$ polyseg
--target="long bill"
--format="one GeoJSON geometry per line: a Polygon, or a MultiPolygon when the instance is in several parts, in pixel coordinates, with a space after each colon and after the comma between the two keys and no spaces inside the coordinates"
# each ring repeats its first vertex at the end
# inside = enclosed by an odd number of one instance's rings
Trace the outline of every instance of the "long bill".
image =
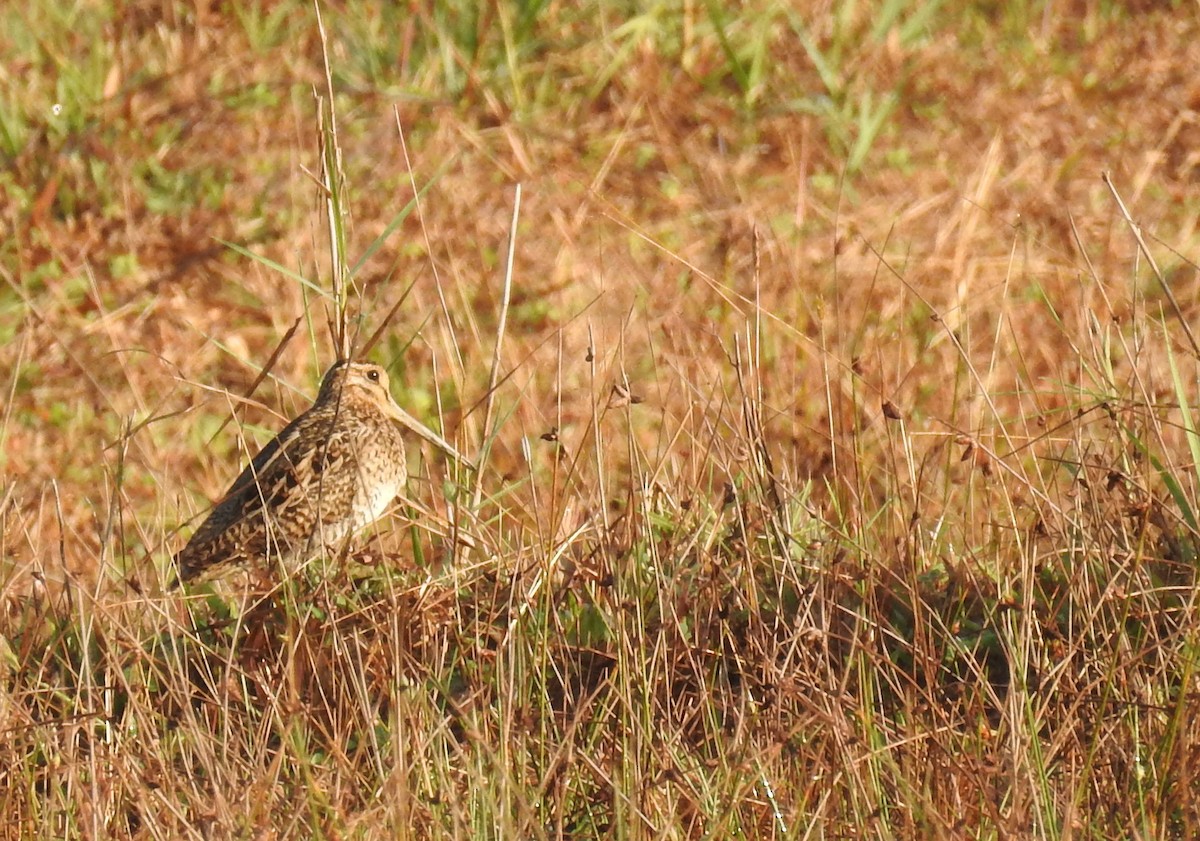
{"type": "Polygon", "coordinates": [[[478,470],[474,461],[464,456],[450,443],[401,408],[393,401],[389,401],[387,407],[389,414],[406,428],[436,447],[456,461],[465,465],[472,470],[478,470]]]}

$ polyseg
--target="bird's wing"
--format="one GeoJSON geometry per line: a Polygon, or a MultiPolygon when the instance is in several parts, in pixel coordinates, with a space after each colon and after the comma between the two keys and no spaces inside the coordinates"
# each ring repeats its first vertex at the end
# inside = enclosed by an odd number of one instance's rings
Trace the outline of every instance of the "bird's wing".
{"type": "Polygon", "coordinates": [[[308,488],[321,474],[320,462],[327,460],[325,442],[333,419],[309,414],[296,418],[262,449],[238,477],[176,558],[182,581],[195,577],[212,565],[232,563],[264,555],[270,545],[279,546],[285,538],[295,538],[301,535],[275,535],[268,532],[277,523],[298,523],[307,506],[308,488]],[[262,515],[270,510],[272,523],[262,515]]]}

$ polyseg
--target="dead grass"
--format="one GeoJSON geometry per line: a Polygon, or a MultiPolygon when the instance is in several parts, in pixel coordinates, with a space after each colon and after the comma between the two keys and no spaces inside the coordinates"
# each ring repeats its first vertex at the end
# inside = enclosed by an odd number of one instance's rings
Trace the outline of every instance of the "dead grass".
{"type": "Polygon", "coordinates": [[[373,246],[419,189],[422,203],[355,272],[351,312],[364,339],[412,286],[373,357],[391,367],[398,402],[473,453],[491,446],[478,504],[469,480],[427,457],[403,505],[349,558],[299,577],[257,602],[236,585],[185,601],[159,595],[169,555],[248,455],[303,406],[331,353],[323,298],[285,272],[329,284],[314,90],[326,86],[314,11],[300,4],[84,4],[0,12],[0,216],[11,231],[0,246],[0,371],[7,372],[0,426],[0,836],[9,837],[1191,838],[1196,831],[1196,354],[1163,289],[1168,284],[1188,325],[1196,320],[1196,16],[1096,2],[940,9],[753,3],[721,18],[703,3],[624,16],[606,5],[474,8],[448,1],[381,11],[323,6],[337,103],[351,265],[373,246]],[[483,422],[516,182],[523,190],[493,429],[483,422]],[[1101,174],[1107,172],[1164,274],[1157,280],[1101,174]],[[261,387],[241,399],[297,318],[301,324],[261,387]]]}

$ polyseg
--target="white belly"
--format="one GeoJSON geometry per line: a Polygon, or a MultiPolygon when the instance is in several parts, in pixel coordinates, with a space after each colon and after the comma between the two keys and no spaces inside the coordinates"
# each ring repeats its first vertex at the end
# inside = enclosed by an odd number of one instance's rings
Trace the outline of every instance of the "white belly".
{"type": "Polygon", "coordinates": [[[375,521],[383,515],[397,495],[400,489],[398,482],[377,483],[371,488],[360,487],[359,491],[363,505],[355,505],[355,515],[353,529],[355,531],[375,521]]]}

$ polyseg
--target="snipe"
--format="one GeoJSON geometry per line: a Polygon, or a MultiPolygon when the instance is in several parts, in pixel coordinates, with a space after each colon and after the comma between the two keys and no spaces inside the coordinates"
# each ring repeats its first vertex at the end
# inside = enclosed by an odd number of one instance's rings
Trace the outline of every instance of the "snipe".
{"type": "Polygon", "coordinates": [[[257,454],[175,558],[179,584],[215,577],[240,566],[261,566],[277,559],[292,568],[323,550],[339,550],[350,536],[381,516],[407,480],[404,439],[393,421],[397,421],[456,457],[455,449],[402,411],[390,395],[387,373],[376,364],[340,361],[327,370],[313,405],[292,421],[257,454]]]}

